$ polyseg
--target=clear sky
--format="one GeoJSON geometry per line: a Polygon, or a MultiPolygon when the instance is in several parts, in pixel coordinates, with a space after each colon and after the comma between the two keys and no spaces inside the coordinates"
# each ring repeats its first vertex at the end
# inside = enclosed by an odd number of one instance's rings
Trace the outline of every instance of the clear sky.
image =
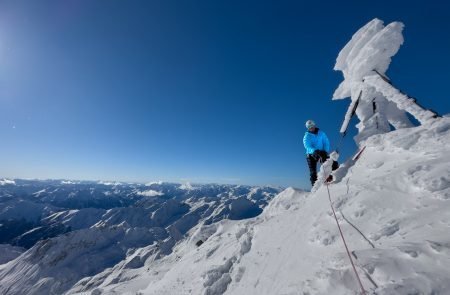
{"type": "MultiPolygon", "coordinates": [[[[376,17],[388,22],[399,20],[405,23],[405,43],[393,60],[388,74],[399,88],[418,99],[425,106],[444,114],[450,112],[448,85],[450,81],[450,8],[446,1],[173,1],[126,1],[110,0],[34,1],[0,0],[0,177],[135,181],[142,182],[154,180],[228,183],[309,187],[309,178],[302,142],[306,119],[314,119],[335,145],[339,136],[338,130],[350,100],[331,101],[332,94],[342,79],[341,73],[332,71],[338,52],[361,26],[376,17]]],[[[341,157],[345,159],[356,151],[351,134],[347,138],[341,157]]]]}

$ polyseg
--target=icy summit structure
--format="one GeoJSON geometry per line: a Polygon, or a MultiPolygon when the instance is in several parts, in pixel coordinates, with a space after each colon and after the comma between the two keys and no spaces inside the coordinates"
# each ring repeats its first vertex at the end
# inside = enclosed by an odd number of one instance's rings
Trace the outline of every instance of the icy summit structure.
{"type": "Polygon", "coordinates": [[[352,101],[349,107],[340,131],[344,133],[353,114],[356,114],[360,121],[357,125],[359,132],[354,141],[358,143],[375,134],[385,133],[391,130],[391,126],[395,129],[399,129],[413,126],[406,113],[410,113],[422,124],[437,116],[434,112],[421,108],[415,101],[404,94],[391,85],[386,75],[391,59],[398,51],[403,42],[402,32],[404,25],[400,22],[393,22],[384,27],[382,20],[374,19],[357,31],[338,55],[334,69],[343,72],[344,80],[334,92],[333,100],[342,99],[350,97],[352,101]]]}

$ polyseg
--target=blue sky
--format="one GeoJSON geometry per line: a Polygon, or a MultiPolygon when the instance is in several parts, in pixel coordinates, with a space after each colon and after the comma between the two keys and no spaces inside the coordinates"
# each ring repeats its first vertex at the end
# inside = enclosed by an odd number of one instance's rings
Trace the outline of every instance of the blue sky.
{"type": "MultiPolygon", "coordinates": [[[[0,6],[0,177],[6,177],[136,181],[143,182],[152,180],[257,184],[309,187],[309,178],[302,143],[305,120],[314,119],[336,145],[339,135],[338,131],[349,101],[331,101],[332,94],[343,77],[332,69],[338,53],[356,30],[375,17],[388,22],[399,20],[405,23],[405,43],[395,57],[388,73],[396,85],[426,106],[444,114],[450,112],[448,89],[450,61],[449,5],[442,1],[121,1],[25,1],[2,0],[0,6]]],[[[348,158],[356,149],[350,134],[346,140],[341,158],[348,158]]]]}

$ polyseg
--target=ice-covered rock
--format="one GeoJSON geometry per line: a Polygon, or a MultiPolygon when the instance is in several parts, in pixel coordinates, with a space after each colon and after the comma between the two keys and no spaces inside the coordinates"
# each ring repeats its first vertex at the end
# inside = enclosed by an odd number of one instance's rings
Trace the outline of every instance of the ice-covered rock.
{"type": "Polygon", "coordinates": [[[360,121],[357,125],[358,133],[354,140],[359,143],[372,135],[389,132],[392,125],[395,129],[410,127],[414,126],[405,114],[412,109],[407,109],[403,103],[386,93],[386,87],[377,87],[372,83],[367,83],[368,79],[384,79],[392,58],[398,51],[404,41],[402,33],[404,25],[399,22],[393,22],[385,26],[381,20],[374,19],[357,31],[341,51],[338,56],[334,69],[343,72],[344,80],[334,92],[333,99],[342,99],[350,97],[352,101],[345,116],[340,132],[344,133],[354,112],[360,121]]]}

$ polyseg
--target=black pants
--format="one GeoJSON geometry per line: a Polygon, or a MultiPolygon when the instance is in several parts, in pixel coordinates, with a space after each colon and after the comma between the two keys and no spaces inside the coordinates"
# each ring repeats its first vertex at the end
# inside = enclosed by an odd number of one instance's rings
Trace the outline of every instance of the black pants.
{"type": "MultiPolygon", "coordinates": [[[[310,172],[310,180],[313,187],[315,185],[314,184],[317,180],[317,164],[319,161],[324,162],[329,158],[328,154],[324,151],[320,151],[320,160],[316,160],[310,153],[306,157],[308,165],[310,172]]],[[[332,169],[333,171],[337,169],[339,165],[337,161],[333,161],[332,165],[332,169]]]]}

